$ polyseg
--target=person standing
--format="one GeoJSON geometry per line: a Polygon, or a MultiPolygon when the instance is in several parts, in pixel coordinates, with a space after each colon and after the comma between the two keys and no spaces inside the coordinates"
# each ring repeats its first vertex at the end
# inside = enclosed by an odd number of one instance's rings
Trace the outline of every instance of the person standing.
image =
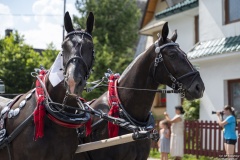
{"type": "Polygon", "coordinates": [[[170,151],[170,132],[168,122],[167,120],[163,120],[159,122],[159,127],[161,128],[159,132],[160,136],[159,143],[158,142],[159,151],[161,154],[161,160],[168,160],[168,155],[170,151]]]}
{"type": "Polygon", "coordinates": [[[233,157],[234,153],[235,145],[237,141],[237,137],[235,129],[236,127],[236,120],[234,110],[234,108],[228,105],[227,104],[224,108],[224,115],[226,116],[225,120],[222,120],[221,117],[221,112],[217,112],[218,120],[219,125],[225,129],[223,129],[224,137],[224,145],[226,153],[226,156],[229,158],[235,158],[233,157]]]}
{"type": "Polygon", "coordinates": [[[171,132],[170,149],[170,153],[172,157],[175,157],[175,160],[181,160],[184,154],[184,145],[183,141],[184,137],[184,119],[183,117],[184,111],[182,106],[177,106],[176,105],[175,110],[176,115],[171,119],[170,119],[168,114],[165,111],[164,113],[166,120],[172,124],[171,127],[171,132]]]}

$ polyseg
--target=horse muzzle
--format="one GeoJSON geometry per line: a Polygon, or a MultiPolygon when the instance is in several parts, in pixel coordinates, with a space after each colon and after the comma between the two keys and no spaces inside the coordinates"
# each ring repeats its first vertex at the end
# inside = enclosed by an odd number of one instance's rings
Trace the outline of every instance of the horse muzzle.
{"type": "Polygon", "coordinates": [[[65,78],[66,88],[69,94],[75,96],[80,96],[80,95],[84,89],[86,82],[82,76],[74,76],[74,75],[70,73],[71,74],[67,74],[67,76],[65,78]]]}
{"type": "Polygon", "coordinates": [[[204,84],[200,76],[197,76],[195,79],[188,88],[188,89],[185,90],[185,96],[188,100],[192,100],[201,98],[203,95],[205,88],[204,84]]]}

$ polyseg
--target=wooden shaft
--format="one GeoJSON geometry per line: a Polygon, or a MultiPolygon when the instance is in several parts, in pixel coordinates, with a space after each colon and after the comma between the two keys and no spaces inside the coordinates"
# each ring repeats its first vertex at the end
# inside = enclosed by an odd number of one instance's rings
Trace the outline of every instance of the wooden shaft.
{"type": "Polygon", "coordinates": [[[98,141],[88,143],[84,144],[78,145],[78,147],[75,153],[79,153],[93,150],[107,147],[117,145],[126,143],[134,141],[133,137],[133,133],[129,133],[131,134],[128,134],[112,138],[108,139],[106,139],[98,141]]]}

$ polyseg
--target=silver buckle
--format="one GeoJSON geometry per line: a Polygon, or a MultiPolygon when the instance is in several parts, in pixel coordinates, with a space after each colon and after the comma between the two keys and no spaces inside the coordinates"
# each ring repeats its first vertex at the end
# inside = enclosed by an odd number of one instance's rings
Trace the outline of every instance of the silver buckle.
{"type": "Polygon", "coordinates": [[[6,129],[2,129],[1,131],[0,129],[0,142],[3,140],[6,134],[6,129]]]}

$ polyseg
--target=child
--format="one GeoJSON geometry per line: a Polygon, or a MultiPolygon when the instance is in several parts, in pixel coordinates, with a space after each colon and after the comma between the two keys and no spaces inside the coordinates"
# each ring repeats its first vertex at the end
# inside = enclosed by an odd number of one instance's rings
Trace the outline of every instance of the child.
{"type": "Polygon", "coordinates": [[[168,122],[167,120],[163,120],[159,122],[159,127],[161,128],[159,132],[160,136],[159,143],[158,142],[159,151],[161,154],[161,160],[168,160],[168,155],[170,151],[170,132],[168,122]]]}

